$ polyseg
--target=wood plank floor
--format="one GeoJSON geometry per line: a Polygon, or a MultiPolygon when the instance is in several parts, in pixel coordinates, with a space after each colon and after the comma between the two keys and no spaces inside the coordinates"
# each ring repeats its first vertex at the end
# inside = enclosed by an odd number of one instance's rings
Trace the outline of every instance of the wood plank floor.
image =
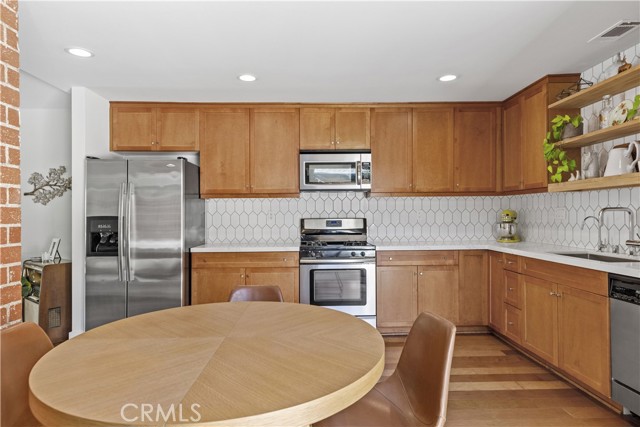
{"type": "MultiPolygon", "coordinates": [[[[635,426],[625,419],[594,400],[562,379],[531,361],[492,335],[457,335],[452,368],[446,427],[504,426],[525,426],[565,427],[580,426],[603,427],[635,426]]],[[[386,351],[386,360],[383,378],[392,373],[398,361],[404,342],[404,337],[385,337],[386,351]]]]}

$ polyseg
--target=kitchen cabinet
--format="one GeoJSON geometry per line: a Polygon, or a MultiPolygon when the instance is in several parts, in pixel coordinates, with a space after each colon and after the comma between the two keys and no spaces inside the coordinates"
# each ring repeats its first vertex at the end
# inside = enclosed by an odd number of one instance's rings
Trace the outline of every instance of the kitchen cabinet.
{"type": "Polygon", "coordinates": [[[579,78],[580,74],[569,74],[565,75],[549,75],[535,82],[505,101],[503,107],[502,182],[504,191],[512,191],[538,189],[546,189],[548,178],[547,167],[542,148],[542,142],[550,126],[550,120],[557,114],[578,114],[578,110],[549,111],[548,106],[554,101],[557,94],[575,83],[579,78]]]}
{"type": "Polygon", "coordinates": [[[412,110],[408,108],[374,108],[371,114],[371,136],[372,172],[372,192],[377,193],[397,192],[404,193],[413,192],[412,151],[412,110]]]}
{"type": "Polygon", "coordinates": [[[493,252],[489,252],[489,325],[496,331],[500,333],[504,333],[505,323],[504,288],[504,259],[502,253],[493,252]]]}
{"type": "Polygon", "coordinates": [[[112,151],[199,151],[199,112],[197,108],[184,106],[160,106],[156,104],[143,104],[111,103],[110,109],[111,117],[110,142],[112,151]]]}
{"type": "Polygon", "coordinates": [[[440,108],[422,108],[413,110],[413,160],[413,188],[415,192],[450,192],[454,190],[454,141],[453,137],[454,129],[454,109],[450,106],[440,108]]]}
{"type": "Polygon", "coordinates": [[[445,318],[455,324],[458,324],[458,267],[449,265],[439,265],[435,266],[422,266],[418,267],[418,287],[417,291],[418,303],[418,313],[426,311],[436,314],[445,318]]]}
{"type": "Polygon", "coordinates": [[[496,192],[496,158],[497,132],[497,118],[498,108],[488,107],[460,107],[455,109],[454,138],[454,169],[455,191],[460,192],[496,192]]]}
{"type": "Polygon", "coordinates": [[[488,299],[488,259],[486,251],[478,250],[466,250],[459,252],[459,313],[458,324],[462,326],[475,326],[488,325],[489,316],[488,311],[489,306],[488,299]]]}
{"type": "Polygon", "coordinates": [[[299,194],[298,156],[299,150],[299,115],[297,109],[243,108],[242,109],[202,109],[201,142],[201,196],[208,197],[237,195],[248,197],[257,197],[274,194],[283,195],[299,194]]]}
{"type": "Polygon", "coordinates": [[[300,150],[311,150],[370,149],[370,110],[366,108],[301,108],[300,113],[300,150]]]}
{"type": "Polygon", "coordinates": [[[238,286],[248,286],[267,285],[280,287],[285,302],[299,302],[299,281],[298,252],[261,252],[259,253],[192,253],[192,264],[191,304],[198,304],[228,301],[231,290],[238,286]]]}
{"type": "Polygon", "coordinates": [[[402,332],[407,333],[411,327],[418,314],[417,295],[417,267],[413,266],[378,266],[376,271],[377,277],[376,283],[377,289],[377,314],[376,318],[377,328],[382,332],[402,332]]]}
{"type": "Polygon", "coordinates": [[[609,307],[606,292],[607,282],[606,273],[554,263],[524,258],[523,265],[521,302],[522,306],[522,346],[585,386],[605,397],[610,397],[610,355],[609,332],[609,307]]]}
{"type": "Polygon", "coordinates": [[[429,311],[439,315],[457,324],[459,323],[459,275],[458,264],[460,255],[458,251],[380,251],[377,255],[377,327],[383,333],[407,333],[420,312],[429,311]]]}

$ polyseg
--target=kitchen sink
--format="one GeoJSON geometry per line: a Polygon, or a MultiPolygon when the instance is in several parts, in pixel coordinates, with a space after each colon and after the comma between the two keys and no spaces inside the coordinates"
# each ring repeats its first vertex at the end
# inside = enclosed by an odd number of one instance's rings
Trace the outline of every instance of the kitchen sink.
{"type": "Polygon", "coordinates": [[[618,262],[622,263],[631,262],[640,262],[640,260],[634,259],[625,258],[621,258],[597,254],[586,252],[558,252],[554,254],[565,256],[598,261],[607,262],[618,262]]]}

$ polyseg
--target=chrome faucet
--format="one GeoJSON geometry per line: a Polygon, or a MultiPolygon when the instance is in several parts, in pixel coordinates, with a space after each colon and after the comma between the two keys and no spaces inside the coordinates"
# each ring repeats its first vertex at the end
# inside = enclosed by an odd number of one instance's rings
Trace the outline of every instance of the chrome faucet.
{"type": "MultiPolygon", "coordinates": [[[[622,207],[606,207],[601,209],[598,214],[598,251],[602,251],[607,246],[602,244],[602,228],[604,224],[604,214],[607,212],[613,212],[617,211],[624,212],[628,214],[629,221],[628,225],[629,229],[629,241],[632,241],[634,239],[635,227],[635,217],[634,212],[630,208],[622,207]]],[[[635,255],[635,248],[630,246],[629,251],[630,255],[635,255]]]]}

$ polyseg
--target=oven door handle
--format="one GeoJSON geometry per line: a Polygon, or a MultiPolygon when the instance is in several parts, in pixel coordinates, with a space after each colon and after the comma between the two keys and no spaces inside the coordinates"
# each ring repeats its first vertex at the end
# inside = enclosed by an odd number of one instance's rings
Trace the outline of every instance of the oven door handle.
{"type": "Polygon", "coordinates": [[[356,164],[356,176],[357,180],[356,184],[359,186],[363,185],[362,184],[362,162],[360,161],[359,160],[356,164]]]}
{"type": "Polygon", "coordinates": [[[340,264],[375,264],[375,258],[369,258],[349,259],[300,259],[299,263],[302,264],[323,265],[340,264]]]}

